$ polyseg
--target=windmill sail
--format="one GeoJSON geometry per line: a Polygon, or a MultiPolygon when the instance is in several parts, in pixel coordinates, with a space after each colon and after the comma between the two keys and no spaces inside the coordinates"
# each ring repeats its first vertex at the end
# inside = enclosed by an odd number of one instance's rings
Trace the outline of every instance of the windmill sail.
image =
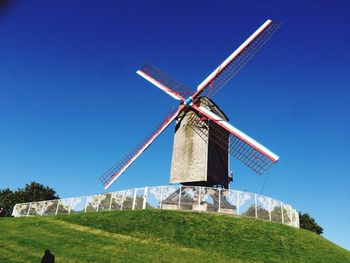
{"type": "Polygon", "coordinates": [[[281,23],[274,22],[268,20],[235,51],[221,64],[198,86],[197,91],[193,97],[199,96],[199,94],[210,97],[218,91],[241,70],[244,66],[257,52],[267,41],[272,35],[279,27],[281,23]]]}
{"type": "Polygon", "coordinates": [[[193,93],[189,90],[190,89],[181,83],[173,79],[165,73],[160,70],[154,66],[150,64],[146,63],[141,69],[137,71],[137,75],[138,74],[159,88],[165,92],[169,95],[177,100],[182,100],[184,101],[186,97],[190,96],[193,93]]]}
{"type": "MultiPolygon", "coordinates": [[[[232,125],[227,122],[211,111],[206,108],[207,107],[193,105],[192,107],[205,116],[209,120],[213,122],[218,125],[211,125],[210,129],[215,129],[213,141],[220,146],[227,150],[235,157],[254,171],[259,174],[264,173],[272,164],[277,162],[279,158],[278,156],[256,141],[232,125]],[[227,132],[231,133],[229,142],[222,140],[227,132]],[[225,129],[220,129],[218,126],[219,126],[225,129]]],[[[208,132],[200,128],[204,126],[203,125],[204,120],[197,120],[197,122],[191,122],[190,124],[193,129],[197,132],[208,132]]]]}
{"type": "Polygon", "coordinates": [[[173,109],[160,124],[156,126],[151,133],[142,140],[142,142],[135,147],[122,159],[106,172],[99,178],[104,186],[105,190],[133,163],[142,152],[146,150],[149,145],[161,134],[176,117],[182,109],[182,106],[177,109],[173,109]]]}

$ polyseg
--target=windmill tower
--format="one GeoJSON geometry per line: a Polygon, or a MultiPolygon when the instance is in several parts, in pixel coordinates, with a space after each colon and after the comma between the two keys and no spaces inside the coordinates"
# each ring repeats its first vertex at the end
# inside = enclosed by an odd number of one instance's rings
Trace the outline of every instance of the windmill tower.
{"type": "Polygon", "coordinates": [[[139,144],[128,154],[99,178],[106,189],[129,167],[172,122],[176,119],[172,165],[170,181],[174,183],[181,183],[187,185],[211,186],[218,185],[228,188],[228,153],[230,153],[237,159],[246,165],[258,174],[265,172],[270,166],[278,161],[278,156],[228,122],[228,119],[216,104],[209,98],[224,86],[253,56],[266,42],[281,24],[268,20],[260,27],[207,77],[197,88],[193,94],[186,86],[170,77],[155,67],[149,64],[144,65],[137,73],[176,100],[181,102],[180,106],[166,115],[165,119],[139,144]]]}
{"type": "MultiPolygon", "coordinates": [[[[229,174],[229,160],[228,156],[229,134],[225,129],[210,121],[206,118],[201,117],[197,112],[189,108],[179,114],[176,121],[171,168],[170,183],[179,183],[186,185],[206,186],[211,187],[215,185],[227,188],[230,181],[229,174]]],[[[197,106],[207,106],[213,112],[222,118],[223,120],[228,121],[227,117],[217,105],[207,97],[200,97],[196,103],[197,106]]]]}

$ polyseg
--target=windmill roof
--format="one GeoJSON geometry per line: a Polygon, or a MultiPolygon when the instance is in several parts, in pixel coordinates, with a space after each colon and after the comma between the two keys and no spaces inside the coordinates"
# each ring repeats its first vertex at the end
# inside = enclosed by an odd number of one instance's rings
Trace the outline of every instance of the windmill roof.
{"type": "Polygon", "coordinates": [[[200,102],[206,105],[213,111],[222,118],[226,120],[227,121],[229,120],[225,113],[222,110],[214,101],[209,98],[205,96],[199,98],[200,102]]]}

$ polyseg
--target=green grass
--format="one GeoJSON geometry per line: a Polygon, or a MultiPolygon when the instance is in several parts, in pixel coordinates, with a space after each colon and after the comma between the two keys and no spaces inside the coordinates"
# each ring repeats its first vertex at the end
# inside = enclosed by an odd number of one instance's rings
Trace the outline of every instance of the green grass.
{"type": "Polygon", "coordinates": [[[139,211],[123,211],[79,214],[51,217],[11,218],[0,218],[0,262],[40,262],[44,249],[49,248],[55,256],[57,262],[343,262],[350,262],[350,252],[311,232],[274,223],[244,218],[238,218],[213,214],[166,211],[141,210],[139,211]]]}

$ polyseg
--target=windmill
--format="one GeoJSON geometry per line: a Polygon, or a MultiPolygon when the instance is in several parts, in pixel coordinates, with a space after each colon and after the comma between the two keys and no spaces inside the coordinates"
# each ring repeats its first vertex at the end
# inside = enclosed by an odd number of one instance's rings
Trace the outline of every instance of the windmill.
{"type": "Polygon", "coordinates": [[[170,183],[181,183],[185,185],[201,185],[207,186],[220,185],[226,189],[229,183],[228,158],[228,152],[259,175],[265,172],[270,166],[278,161],[279,157],[262,145],[229,123],[227,117],[222,111],[210,98],[226,84],[253,56],[266,42],[281,24],[268,20],[257,29],[249,38],[211,73],[205,80],[200,83],[194,93],[183,84],[173,79],[155,67],[149,64],[144,65],[137,73],[176,100],[181,102],[179,107],[169,112],[163,121],[137,146],[127,155],[99,178],[106,189],[129,167],[172,122],[176,121],[170,183]]]}

